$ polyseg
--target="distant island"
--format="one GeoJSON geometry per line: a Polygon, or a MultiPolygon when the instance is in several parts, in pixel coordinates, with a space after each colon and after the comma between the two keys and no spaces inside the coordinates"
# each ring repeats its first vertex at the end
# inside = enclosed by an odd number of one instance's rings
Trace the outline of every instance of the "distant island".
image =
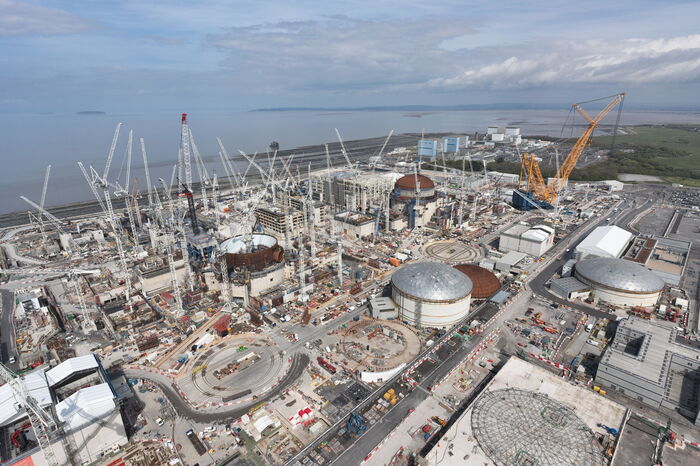
{"type": "Polygon", "coordinates": [[[251,112],[273,112],[296,111],[344,112],[355,111],[400,111],[423,112],[437,111],[441,110],[445,111],[476,110],[496,110],[500,109],[504,110],[529,109],[556,109],[567,108],[559,104],[517,103],[506,103],[500,104],[474,104],[452,105],[417,105],[383,106],[351,107],[287,107],[265,108],[252,109],[251,112]]]}
{"type": "Polygon", "coordinates": [[[91,110],[88,110],[84,111],[78,111],[77,114],[80,115],[106,115],[106,112],[102,111],[91,110]]]}

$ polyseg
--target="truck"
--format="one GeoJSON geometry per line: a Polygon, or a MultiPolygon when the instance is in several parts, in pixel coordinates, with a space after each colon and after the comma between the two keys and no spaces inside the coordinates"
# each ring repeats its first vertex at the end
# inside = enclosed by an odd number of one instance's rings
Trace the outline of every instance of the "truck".
{"type": "Polygon", "coordinates": [[[189,429],[186,433],[186,435],[192,444],[196,451],[199,456],[200,456],[207,452],[207,449],[199,438],[193,430],[189,429]]]}
{"type": "Polygon", "coordinates": [[[322,357],[318,357],[317,360],[318,364],[329,372],[329,373],[334,374],[337,372],[336,368],[322,357]]]}

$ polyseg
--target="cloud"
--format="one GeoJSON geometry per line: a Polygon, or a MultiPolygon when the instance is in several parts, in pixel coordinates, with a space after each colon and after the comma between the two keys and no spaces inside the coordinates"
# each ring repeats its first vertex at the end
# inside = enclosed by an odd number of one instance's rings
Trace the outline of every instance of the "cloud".
{"type": "Polygon", "coordinates": [[[250,74],[257,84],[265,83],[270,89],[323,90],[377,90],[393,84],[421,82],[434,76],[434,70],[457,71],[451,58],[457,54],[443,49],[439,45],[446,40],[474,32],[473,28],[461,21],[431,19],[403,21],[374,21],[353,19],[337,15],[318,21],[288,21],[225,29],[223,33],[208,35],[209,43],[226,52],[228,57],[221,63],[225,68],[234,69],[238,77],[250,74]]]}
{"type": "Polygon", "coordinates": [[[43,35],[71,34],[90,30],[95,28],[95,24],[91,21],[75,16],[62,10],[25,3],[14,0],[0,0],[0,36],[12,36],[38,34],[43,35]]]}
{"type": "Polygon", "coordinates": [[[509,50],[503,49],[494,54],[506,55],[498,60],[471,66],[449,77],[437,77],[426,82],[426,87],[450,90],[465,88],[516,88],[567,83],[646,83],[695,81],[700,77],[700,34],[687,36],[656,39],[627,39],[614,42],[591,40],[578,42],[556,41],[546,44],[529,44],[509,50]]]}

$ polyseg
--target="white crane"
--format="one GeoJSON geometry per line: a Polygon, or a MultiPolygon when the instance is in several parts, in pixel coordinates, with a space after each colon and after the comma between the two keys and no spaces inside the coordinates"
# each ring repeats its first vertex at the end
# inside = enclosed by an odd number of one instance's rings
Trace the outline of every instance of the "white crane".
{"type": "Polygon", "coordinates": [[[42,210],[38,209],[36,213],[31,211],[28,212],[29,216],[30,223],[36,223],[39,228],[43,240],[45,243],[47,239],[44,224],[43,213],[42,211],[44,207],[47,190],[48,182],[50,174],[51,168],[50,163],[46,168],[45,176],[40,200],[39,205],[42,210]]]}
{"type": "Polygon", "coordinates": [[[182,112],[181,119],[180,156],[179,158],[181,163],[180,170],[180,177],[181,181],[184,169],[184,177],[185,185],[190,192],[192,187],[191,156],[191,143],[190,132],[187,120],[187,114],[182,112]]]}
{"type": "Polygon", "coordinates": [[[140,137],[140,143],[143,160],[147,187],[147,192],[149,207],[152,208],[154,204],[154,201],[152,193],[152,187],[148,164],[147,155],[144,139],[140,137]]]}
{"type": "MultiPolygon", "coordinates": [[[[168,243],[167,246],[167,255],[170,274],[171,282],[171,286],[172,286],[178,313],[184,312],[184,308],[180,289],[177,278],[176,270],[174,262],[172,244],[168,243]]],[[[187,262],[187,256],[183,257],[183,261],[187,262]]]]}

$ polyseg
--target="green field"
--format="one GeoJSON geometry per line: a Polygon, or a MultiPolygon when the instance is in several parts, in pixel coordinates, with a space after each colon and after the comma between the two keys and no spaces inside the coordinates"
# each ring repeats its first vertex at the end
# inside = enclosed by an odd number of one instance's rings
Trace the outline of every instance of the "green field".
{"type": "MultiPolygon", "coordinates": [[[[614,152],[609,160],[602,163],[618,173],[633,173],[659,176],[671,182],[700,186],[700,132],[698,127],[682,126],[669,126],[665,127],[649,126],[627,127],[626,129],[630,134],[617,136],[614,152]]],[[[594,137],[592,145],[600,147],[609,146],[612,140],[612,136],[594,137]]]]}

